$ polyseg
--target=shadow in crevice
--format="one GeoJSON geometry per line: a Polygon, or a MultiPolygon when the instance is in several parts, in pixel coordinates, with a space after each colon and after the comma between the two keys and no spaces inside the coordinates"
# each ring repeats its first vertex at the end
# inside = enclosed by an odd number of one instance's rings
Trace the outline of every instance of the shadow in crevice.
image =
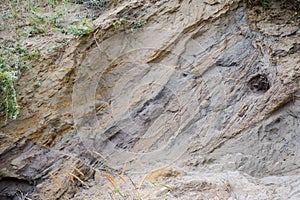
{"type": "Polygon", "coordinates": [[[0,199],[3,200],[13,200],[26,199],[26,197],[30,197],[30,195],[34,190],[34,185],[29,182],[29,181],[21,179],[19,179],[11,177],[5,177],[0,180],[0,199]]]}

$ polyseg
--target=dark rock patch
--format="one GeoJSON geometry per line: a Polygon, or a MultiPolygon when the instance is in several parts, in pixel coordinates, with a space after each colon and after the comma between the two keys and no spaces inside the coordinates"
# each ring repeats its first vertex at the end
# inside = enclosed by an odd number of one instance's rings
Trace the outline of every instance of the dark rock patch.
{"type": "Polygon", "coordinates": [[[0,180],[0,199],[3,200],[14,200],[25,199],[26,197],[30,197],[30,195],[34,190],[34,185],[29,182],[30,181],[14,178],[10,177],[6,177],[0,180]]]}

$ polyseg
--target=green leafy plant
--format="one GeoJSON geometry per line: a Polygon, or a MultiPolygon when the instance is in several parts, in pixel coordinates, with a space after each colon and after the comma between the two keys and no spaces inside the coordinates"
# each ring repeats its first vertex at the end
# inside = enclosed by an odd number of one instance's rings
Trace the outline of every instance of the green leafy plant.
{"type": "Polygon", "coordinates": [[[80,4],[84,4],[92,8],[102,9],[103,8],[107,8],[111,5],[112,1],[113,0],[76,0],[75,3],[80,4]]]}
{"type": "Polygon", "coordinates": [[[57,31],[58,31],[64,34],[71,34],[75,36],[81,36],[89,34],[93,32],[94,30],[93,26],[89,25],[86,21],[83,21],[81,25],[82,26],[79,26],[72,24],[70,26],[66,27],[58,27],[53,29],[57,31]]]}
{"type": "Polygon", "coordinates": [[[264,8],[270,7],[269,6],[270,3],[269,0],[261,0],[261,3],[264,8]]]}
{"type": "Polygon", "coordinates": [[[66,21],[63,19],[63,13],[60,12],[56,14],[50,18],[50,24],[56,28],[61,28],[63,27],[63,23],[66,21]]]}
{"type": "Polygon", "coordinates": [[[7,122],[8,118],[15,119],[19,113],[18,105],[17,103],[16,96],[16,92],[14,87],[14,83],[17,78],[16,73],[15,71],[9,71],[5,70],[6,66],[4,64],[2,58],[0,61],[0,109],[0,113],[1,115],[5,115],[5,122],[7,122]]]}
{"type": "Polygon", "coordinates": [[[15,81],[17,80],[21,70],[29,69],[27,63],[28,61],[37,59],[39,55],[38,51],[31,52],[26,48],[22,47],[19,43],[11,48],[0,46],[0,105],[0,116],[5,116],[5,122],[6,124],[8,119],[16,119],[19,113],[19,109],[17,101],[15,86],[15,81]]]}
{"type": "Polygon", "coordinates": [[[120,18],[113,24],[116,29],[120,28],[122,26],[125,28],[123,29],[128,29],[133,32],[143,28],[145,26],[146,22],[134,19],[135,20],[132,20],[127,18],[121,17],[123,18],[120,18]]]}
{"type": "Polygon", "coordinates": [[[9,4],[10,10],[13,16],[13,17],[17,18],[18,14],[17,16],[16,2],[15,4],[14,0],[9,0],[9,4]]]}
{"type": "Polygon", "coordinates": [[[51,8],[55,8],[57,5],[57,1],[55,0],[48,0],[49,4],[53,7],[51,8]]]}

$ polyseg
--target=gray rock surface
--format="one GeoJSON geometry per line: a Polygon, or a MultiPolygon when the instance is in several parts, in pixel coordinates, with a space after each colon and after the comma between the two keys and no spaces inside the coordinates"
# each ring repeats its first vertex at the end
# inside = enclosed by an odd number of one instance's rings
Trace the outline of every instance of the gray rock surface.
{"type": "MultiPolygon", "coordinates": [[[[299,21],[289,23],[293,15],[282,15],[283,4],[279,2],[272,4],[272,18],[259,7],[247,5],[242,1],[223,0],[217,1],[158,1],[122,1],[119,6],[104,13],[94,22],[98,27],[93,34],[74,41],[62,51],[50,56],[37,64],[36,69],[41,77],[41,87],[35,88],[30,101],[26,103],[19,119],[1,127],[0,166],[0,190],[2,196],[18,196],[16,188],[33,199],[188,199],[271,199],[300,199],[300,81],[300,50],[299,21]],[[115,29],[113,23],[121,17],[148,23],[141,29],[128,25],[115,29]]],[[[20,90],[20,97],[29,100],[28,92],[34,88],[34,84],[25,84],[27,89],[20,90]]],[[[25,76],[21,81],[28,82],[25,76]]]]}

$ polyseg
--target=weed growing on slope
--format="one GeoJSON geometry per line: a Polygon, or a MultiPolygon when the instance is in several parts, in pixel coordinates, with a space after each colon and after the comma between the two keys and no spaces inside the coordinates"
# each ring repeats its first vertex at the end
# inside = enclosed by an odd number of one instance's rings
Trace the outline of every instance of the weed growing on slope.
{"type": "Polygon", "coordinates": [[[84,4],[90,7],[90,8],[103,9],[107,8],[111,5],[112,1],[113,0],[76,0],[75,3],[80,4],[84,4]]]}
{"type": "Polygon", "coordinates": [[[31,61],[36,59],[40,54],[44,52],[48,53],[52,50],[63,45],[72,38],[86,35],[92,33],[94,29],[89,18],[90,9],[85,6],[92,7],[96,9],[101,7],[106,8],[110,6],[111,0],[82,0],[83,5],[79,5],[73,0],[25,0],[21,1],[17,0],[2,0],[0,7],[0,95],[0,117],[5,116],[5,124],[10,119],[15,119],[19,113],[19,109],[16,96],[15,83],[20,77],[22,70],[26,69],[32,71],[36,79],[37,76],[29,65],[31,61]],[[19,44],[25,44],[36,50],[32,51],[19,44]]]}
{"type": "Polygon", "coordinates": [[[123,27],[125,31],[126,30],[131,30],[129,31],[133,32],[137,31],[141,29],[145,26],[146,22],[144,21],[143,21],[136,19],[130,19],[123,17],[121,18],[120,18],[113,24],[116,29],[121,28],[119,27],[123,27]]]}
{"type": "Polygon", "coordinates": [[[81,24],[81,26],[77,26],[73,24],[67,27],[58,27],[53,29],[57,31],[58,31],[64,34],[71,34],[75,36],[81,36],[89,34],[93,32],[94,30],[93,26],[89,25],[86,21],[83,21],[81,24]]]}
{"type": "Polygon", "coordinates": [[[17,79],[16,72],[12,70],[13,71],[6,70],[6,66],[4,61],[1,57],[0,60],[0,115],[5,115],[6,120],[4,121],[7,122],[8,118],[10,118],[14,119],[18,116],[19,111],[16,98],[16,92],[14,86],[14,81],[17,79]]]}
{"type": "Polygon", "coordinates": [[[17,102],[15,87],[15,83],[21,70],[25,69],[29,69],[28,61],[35,60],[39,55],[38,51],[33,52],[29,52],[29,50],[25,48],[21,47],[22,46],[18,44],[9,48],[4,46],[0,46],[0,115],[5,117],[5,122],[7,122],[8,118],[15,119],[19,113],[19,110],[17,102]]]}

